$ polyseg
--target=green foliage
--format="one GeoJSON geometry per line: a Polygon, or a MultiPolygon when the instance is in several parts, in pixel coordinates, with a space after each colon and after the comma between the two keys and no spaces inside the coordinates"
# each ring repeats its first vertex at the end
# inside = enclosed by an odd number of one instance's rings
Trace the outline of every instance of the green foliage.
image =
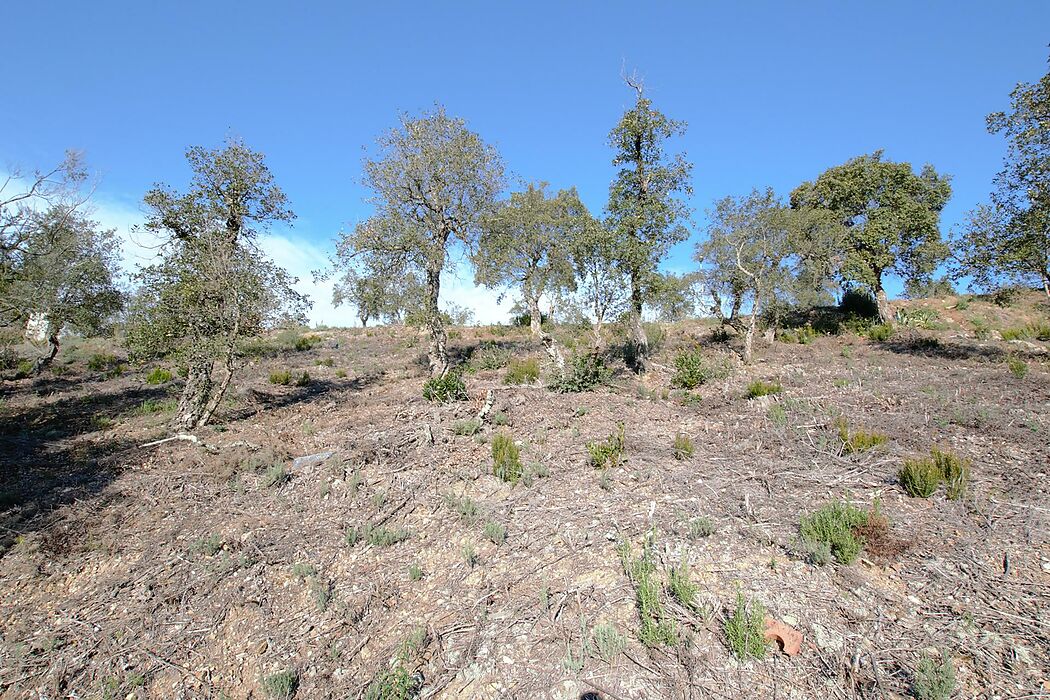
{"type": "Polygon", "coordinates": [[[668,576],[668,591],[675,600],[684,607],[689,610],[695,611],[699,609],[698,595],[699,587],[690,580],[689,570],[687,564],[683,563],[676,567],[671,569],[668,576]]]}
{"type": "Polygon", "coordinates": [[[803,516],[800,523],[800,536],[803,543],[812,547],[821,543],[827,545],[836,561],[849,565],[857,558],[864,544],[861,538],[856,534],[855,529],[868,523],[868,514],[845,502],[834,502],[827,504],[808,516],[803,516]]]}
{"type": "Polygon", "coordinates": [[[477,502],[466,495],[457,495],[450,493],[444,496],[445,503],[457,513],[468,524],[473,523],[478,519],[481,509],[477,502]]]}
{"type": "Polygon", "coordinates": [[[560,191],[553,197],[547,196],[546,183],[530,184],[525,191],[511,193],[509,200],[502,204],[485,222],[474,258],[476,284],[497,288],[511,286],[519,290],[531,316],[536,315],[534,327],[538,329],[541,319],[538,300],[546,294],[551,295],[574,286],[571,258],[573,242],[578,232],[590,217],[574,189],[560,191]]]}
{"type": "Polygon", "coordinates": [[[335,363],[334,359],[330,357],[325,358],[316,360],[315,364],[316,366],[333,367],[335,363]]]}
{"type": "Polygon", "coordinates": [[[774,403],[768,407],[767,415],[773,424],[778,427],[785,427],[788,421],[787,410],[779,403],[774,403]]]}
{"type": "Polygon", "coordinates": [[[453,425],[453,433],[460,436],[469,436],[477,434],[481,430],[482,422],[475,419],[457,420],[453,425]]]}
{"type": "Polygon", "coordinates": [[[765,639],[765,609],[760,602],[746,599],[742,593],[738,592],[734,612],[726,619],[724,629],[728,646],[733,655],[739,660],[744,661],[750,658],[761,659],[765,657],[768,644],[765,639]]]}
{"type": "Polygon", "coordinates": [[[474,567],[480,562],[480,558],[474,546],[469,543],[465,543],[461,548],[461,554],[464,561],[470,568],[474,567]]]}
{"type": "Polygon", "coordinates": [[[470,360],[470,365],[472,369],[479,370],[495,370],[506,366],[511,359],[511,351],[505,347],[493,342],[486,342],[479,346],[472,354],[470,360]]]}
{"type": "Polygon", "coordinates": [[[999,283],[1004,278],[1030,286],[1037,282],[1050,290],[1050,225],[1050,180],[1046,175],[1050,170],[1050,140],[1047,136],[1047,116],[1050,112],[1050,71],[1034,83],[1018,83],[1010,95],[1010,111],[990,114],[987,118],[988,132],[1004,134],[1008,147],[1003,168],[996,176],[990,203],[979,207],[970,214],[970,221],[961,239],[954,241],[959,264],[955,272],[958,276],[971,276],[977,286],[987,288],[999,283]]]}
{"type": "Polygon", "coordinates": [[[1006,341],[1017,340],[1025,340],[1036,339],[1042,341],[1050,341],[1050,323],[1044,322],[1038,322],[1036,323],[1030,323],[1024,326],[1008,329],[1004,329],[1001,333],[1002,339],[1006,341]]]}
{"type": "Polygon", "coordinates": [[[220,535],[213,533],[206,538],[198,539],[190,548],[192,552],[203,554],[210,557],[214,556],[222,550],[223,545],[223,541],[220,535]]]}
{"type": "Polygon", "coordinates": [[[607,383],[611,377],[611,371],[605,365],[600,355],[589,353],[587,354],[574,354],[570,359],[565,373],[555,377],[549,387],[553,391],[564,393],[577,393],[592,390],[607,383]]]}
{"type": "Polygon", "coordinates": [[[674,441],[673,449],[675,458],[679,460],[684,460],[693,456],[694,452],[694,446],[690,437],[683,434],[677,434],[674,441]]]}
{"type": "Polygon", "coordinates": [[[523,360],[516,359],[511,361],[504,377],[504,384],[513,385],[532,384],[538,381],[540,369],[538,360],[535,358],[528,358],[523,360]]]}
{"type": "Polygon", "coordinates": [[[516,483],[522,475],[523,467],[520,458],[520,449],[515,443],[512,437],[504,433],[494,435],[492,442],[493,474],[506,482],[516,483]]]}
{"type": "Polygon", "coordinates": [[[296,562],[291,568],[291,573],[293,577],[300,580],[304,580],[308,578],[316,576],[318,572],[315,566],[306,563],[296,562]]]}
{"type": "Polygon", "coordinates": [[[938,312],[932,309],[918,308],[909,309],[907,308],[899,308],[895,313],[895,320],[898,325],[909,327],[923,329],[938,329],[943,326],[939,323],[940,316],[938,312]]]}
{"type": "Polygon", "coordinates": [[[468,129],[464,120],[448,116],[441,106],[418,117],[402,116],[400,125],[379,137],[377,153],[364,161],[364,183],[370,191],[375,213],[337,241],[335,269],[379,278],[394,279],[416,278],[423,284],[418,301],[418,315],[431,334],[429,359],[433,377],[443,376],[448,371],[445,324],[439,305],[440,281],[451,243],[457,242],[469,250],[476,250],[486,220],[497,209],[497,197],[505,186],[504,165],[497,151],[468,129]]]}
{"type": "Polygon", "coordinates": [[[177,401],[173,399],[146,399],[141,403],[136,412],[141,415],[148,415],[160,413],[169,413],[175,411],[177,407],[177,401]]]}
{"type": "Polygon", "coordinates": [[[624,635],[620,634],[614,624],[598,624],[593,628],[591,638],[593,646],[598,656],[608,664],[625,649],[627,641],[624,635]]]}
{"type": "Polygon", "coordinates": [[[675,373],[670,381],[673,387],[688,389],[694,389],[712,379],[728,376],[728,367],[723,364],[716,365],[709,362],[705,357],[700,347],[697,346],[691,349],[681,350],[674,358],[675,373]]]}
{"type": "Polygon", "coordinates": [[[714,523],[710,518],[704,516],[700,516],[692,519],[689,523],[689,537],[694,540],[709,537],[716,531],[716,527],[714,523]]]}
{"type": "Polygon", "coordinates": [[[866,334],[869,340],[876,342],[883,342],[888,340],[894,335],[894,327],[890,324],[880,324],[871,327],[866,334]]]}
{"type": "MultiPolygon", "coordinates": [[[[939,174],[928,164],[916,175],[909,163],[896,163],[884,159],[882,150],[860,156],[827,170],[814,181],[803,183],[791,193],[791,206],[796,209],[809,207],[833,212],[846,229],[844,257],[837,271],[842,280],[855,283],[879,295],[884,295],[883,281],[885,273],[894,273],[909,281],[923,280],[932,273],[948,252],[940,234],[940,214],[951,195],[949,178],[939,174]]],[[[893,319],[882,317],[884,324],[893,319]]]]}
{"type": "Polygon", "coordinates": [[[955,500],[965,495],[970,479],[970,462],[936,448],[931,451],[931,456],[927,458],[911,458],[904,460],[898,475],[898,480],[902,488],[909,496],[927,498],[933,495],[942,482],[946,483],[947,498],[955,500]]]}
{"type": "Polygon", "coordinates": [[[367,687],[364,694],[364,700],[410,700],[418,696],[420,688],[417,678],[408,672],[403,663],[399,661],[393,669],[381,672],[367,687]]]}
{"type": "Polygon", "coordinates": [[[150,371],[147,376],[146,379],[147,384],[154,385],[159,385],[171,381],[172,377],[172,373],[166,369],[158,367],[150,371]]]}
{"type": "Polygon", "coordinates": [[[507,528],[504,526],[494,521],[488,521],[484,527],[484,533],[485,537],[497,545],[501,545],[506,541],[507,533],[507,528]]]}
{"type": "Polygon", "coordinates": [[[290,385],[292,382],[292,373],[288,370],[276,370],[269,373],[269,383],[277,385],[290,385]]]}
{"type": "Polygon", "coordinates": [[[858,453],[870,450],[888,443],[888,437],[884,434],[862,430],[851,430],[846,420],[840,417],[833,423],[837,430],[839,439],[843,442],[844,448],[847,453],[858,453]]]}
{"type": "Polygon", "coordinates": [[[303,371],[295,380],[295,386],[300,387],[304,387],[309,385],[311,381],[311,377],[307,371],[303,371]]]}
{"type": "Polygon", "coordinates": [[[146,194],[145,203],[150,212],[145,228],[168,242],[162,260],[138,272],[139,290],[132,303],[127,330],[128,345],[135,354],[144,357],[174,354],[188,366],[189,373],[182,398],[186,409],[179,417],[181,427],[194,428],[206,422],[222,396],[214,396],[213,365],[220,358],[232,359],[240,342],[290,319],[302,319],[308,301],[293,289],[290,276],[262,255],[254,240],[273,221],[291,221],[284,194],[275,184],[261,154],[251,151],[242,143],[232,139],[221,149],[191,148],[186,155],[194,172],[188,191],[180,195],[161,185],[146,194]]]}
{"type": "Polygon", "coordinates": [[[422,395],[427,401],[437,401],[443,403],[467,400],[466,384],[457,372],[450,372],[442,376],[432,377],[424,383],[422,395]]]}
{"type": "Polygon", "coordinates": [[[291,476],[285,469],[284,464],[274,464],[266,470],[261,478],[261,485],[267,488],[274,488],[283,485],[291,480],[291,476]]]}
{"type": "Polygon", "coordinates": [[[586,445],[589,454],[591,466],[603,470],[618,466],[622,459],[625,448],[625,432],[623,423],[618,423],[618,431],[608,436],[605,440],[590,442],[586,445]]]}
{"type": "Polygon", "coordinates": [[[949,700],[953,697],[956,687],[956,681],[954,669],[950,659],[946,657],[940,661],[928,655],[924,655],[915,669],[912,685],[912,691],[917,700],[949,700]]]}
{"type": "Polygon", "coordinates": [[[630,545],[623,541],[618,547],[618,553],[624,570],[635,589],[636,597],[636,605],[640,620],[639,639],[645,646],[656,647],[665,644],[672,647],[677,641],[677,636],[673,622],[667,614],[661,596],[661,587],[655,576],[656,569],[652,559],[651,542],[647,541],[642,553],[637,559],[633,558],[630,545]]]}
{"type": "Polygon", "coordinates": [[[1026,376],[1028,371],[1028,364],[1018,357],[1009,357],[1007,361],[1008,367],[1011,373],[1018,378],[1022,378],[1026,376]]]}
{"type": "Polygon", "coordinates": [[[299,676],[295,671],[289,670],[285,670],[270,675],[263,678],[260,685],[264,695],[271,700],[291,700],[296,694],[299,684],[299,676]]]}
{"type": "Polygon", "coordinates": [[[794,329],[789,329],[777,331],[776,335],[776,339],[786,343],[796,343],[804,345],[808,345],[817,337],[818,333],[811,325],[808,324],[794,329]]]}
{"type": "Polygon", "coordinates": [[[747,388],[747,398],[751,399],[770,395],[774,395],[782,392],[783,388],[781,384],[774,382],[767,382],[760,380],[750,382],[747,388]]]}
{"type": "Polygon", "coordinates": [[[418,581],[422,579],[424,574],[422,568],[415,564],[413,564],[408,567],[408,573],[410,581],[418,581]]]}
{"type": "Polygon", "coordinates": [[[95,353],[87,360],[87,367],[90,371],[99,372],[109,372],[120,363],[119,358],[112,354],[106,353],[95,353]]]}
{"type": "Polygon", "coordinates": [[[389,547],[411,538],[411,532],[406,529],[382,526],[377,528],[368,523],[362,527],[350,526],[345,530],[344,537],[348,545],[352,546],[362,541],[370,545],[380,547],[389,547]]]}

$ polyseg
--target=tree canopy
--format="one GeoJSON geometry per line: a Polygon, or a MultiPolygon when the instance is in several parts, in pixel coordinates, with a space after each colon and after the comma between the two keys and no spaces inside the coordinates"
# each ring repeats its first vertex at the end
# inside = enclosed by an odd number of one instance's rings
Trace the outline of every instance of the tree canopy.
{"type": "Polygon", "coordinates": [[[929,277],[948,254],[940,233],[940,214],[951,195],[950,178],[938,174],[931,165],[925,165],[917,175],[910,164],[884,160],[882,150],[860,156],[825,171],[815,181],[803,183],[791,193],[791,207],[821,209],[833,212],[846,229],[844,247],[836,270],[842,280],[867,287],[876,297],[883,322],[891,322],[892,316],[884,287],[885,274],[895,274],[912,283],[929,277]]]}

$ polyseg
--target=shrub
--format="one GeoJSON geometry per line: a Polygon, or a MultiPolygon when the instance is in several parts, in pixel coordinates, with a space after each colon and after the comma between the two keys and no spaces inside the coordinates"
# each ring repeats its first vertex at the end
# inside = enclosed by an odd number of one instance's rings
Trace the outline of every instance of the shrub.
{"type": "Polygon", "coordinates": [[[708,517],[700,516],[691,520],[689,524],[689,535],[691,539],[696,539],[705,538],[711,536],[716,530],[714,522],[708,517]]]}
{"type": "Polygon", "coordinates": [[[699,587],[690,580],[688,567],[683,563],[677,567],[670,569],[668,583],[668,591],[682,606],[690,610],[697,610],[699,606],[697,599],[699,587]]]}
{"type": "Polygon", "coordinates": [[[493,342],[486,342],[479,346],[471,356],[470,362],[470,366],[477,370],[494,370],[499,369],[507,365],[511,358],[511,351],[493,342]]]}
{"type": "Polygon", "coordinates": [[[321,337],[314,335],[303,335],[296,338],[291,346],[297,351],[308,351],[323,342],[321,337]]]}
{"type": "Polygon", "coordinates": [[[304,387],[309,385],[311,381],[311,378],[308,372],[303,371],[301,375],[297,378],[295,382],[295,386],[300,387],[304,387]]]}
{"type": "Polygon", "coordinates": [[[608,663],[626,648],[626,638],[618,632],[615,626],[611,624],[600,624],[595,626],[592,632],[592,639],[594,648],[598,656],[604,661],[608,663]]]}
{"type": "Polygon", "coordinates": [[[464,420],[456,421],[453,425],[453,434],[461,436],[470,436],[479,432],[482,426],[482,422],[475,419],[464,420]]]}
{"type": "Polygon", "coordinates": [[[461,553],[464,561],[471,569],[480,562],[480,558],[476,550],[473,545],[466,543],[461,547],[461,553]]]}
{"type": "Polygon", "coordinates": [[[930,656],[924,656],[916,667],[912,687],[913,695],[919,700],[949,700],[954,693],[956,685],[955,673],[951,661],[947,658],[939,662],[930,656]]]}
{"type": "Polygon", "coordinates": [[[348,376],[346,371],[343,369],[340,369],[336,370],[335,375],[338,378],[345,378],[348,376]]]}
{"type": "Polygon", "coordinates": [[[288,670],[284,670],[265,677],[261,681],[262,690],[266,697],[272,700],[289,700],[294,697],[298,688],[299,682],[298,674],[294,671],[288,670]]]}
{"type": "Polygon", "coordinates": [[[364,692],[364,700],[410,700],[416,697],[420,689],[418,680],[399,662],[393,670],[384,671],[377,675],[364,692]]]}
{"type": "Polygon", "coordinates": [[[765,639],[765,609],[760,602],[748,600],[738,591],[735,610],[726,620],[724,628],[728,647],[734,656],[739,660],[743,661],[752,658],[760,659],[764,658],[767,648],[767,643],[765,639]]]}
{"type": "Polygon", "coordinates": [[[728,376],[728,368],[723,365],[715,366],[708,362],[700,348],[695,347],[689,350],[680,351],[674,358],[675,373],[672,377],[671,383],[675,388],[694,389],[712,379],[728,376]]]}
{"type": "Polygon", "coordinates": [[[634,560],[629,543],[623,542],[617,548],[624,570],[634,587],[636,595],[636,605],[640,620],[639,640],[646,646],[654,647],[664,644],[672,646],[676,643],[677,637],[672,620],[668,618],[660,597],[661,589],[658,581],[654,579],[655,570],[650,549],[651,543],[647,542],[640,557],[634,560]]]}
{"type": "Polygon", "coordinates": [[[845,291],[839,305],[839,310],[847,315],[863,318],[877,318],[879,314],[877,303],[873,296],[865,291],[853,288],[845,291]]]}
{"type": "Polygon", "coordinates": [[[424,384],[422,394],[426,400],[444,403],[467,400],[466,386],[462,378],[457,372],[450,372],[445,375],[428,379],[424,384]]]}
{"type": "Polygon", "coordinates": [[[476,521],[480,513],[480,508],[476,501],[465,495],[460,496],[450,493],[445,495],[444,500],[446,504],[451,508],[467,523],[472,523],[476,521]]]}
{"type": "Polygon", "coordinates": [[[909,309],[905,308],[900,308],[895,313],[895,319],[897,323],[904,326],[922,329],[936,329],[941,328],[939,321],[940,317],[939,313],[932,309],[918,308],[909,309]]]}
{"type": "Polygon", "coordinates": [[[1022,292],[1020,288],[1013,286],[1007,286],[996,290],[991,294],[990,299],[994,305],[1005,308],[1012,306],[1019,300],[1022,292]]]}
{"type": "Polygon", "coordinates": [[[538,381],[539,375],[539,361],[535,358],[527,358],[523,360],[512,360],[504,377],[504,383],[510,385],[532,384],[538,381]]]}
{"type": "Polygon", "coordinates": [[[817,336],[817,332],[810,324],[793,329],[789,329],[777,332],[776,339],[786,343],[796,343],[806,345],[810,344],[817,336]]]}
{"type": "Polygon", "coordinates": [[[118,358],[112,354],[102,353],[96,353],[89,358],[87,365],[89,370],[98,372],[109,371],[115,366],[119,364],[118,358]]]}
{"type": "Polygon", "coordinates": [[[146,399],[140,405],[136,412],[142,415],[151,415],[151,414],[172,412],[176,410],[178,402],[174,399],[146,399]]]}
{"type": "Polygon", "coordinates": [[[264,473],[261,479],[262,485],[267,488],[273,488],[278,487],[288,482],[291,478],[282,464],[272,464],[264,473]]]}
{"type": "Polygon", "coordinates": [[[330,368],[334,366],[334,359],[330,357],[322,359],[319,359],[314,363],[318,366],[322,366],[330,368]]]}
{"type": "Polygon", "coordinates": [[[933,495],[942,481],[946,484],[947,498],[955,500],[965,495],[970,479],[970,462],[936,448],[931,451],[931,456],[927,458],[911,458],[905,460],[898,474],[898,480],[904,490],[909,496],[926,498],[933,495]]]}
{"type": "Polygon", "coordinates": [[[570,359],[566,370],[555,377],[549,386],[551,390],[563,393],[577,393],[592,390],[607,383],[611,377],[611,370],[607,368],[600,355],[588,353],[589,354],[574,354],[570,359]]]}
{"type": "Polygon", "coordinates": [[[172,379],[172,373],[166,369],[158,367],[149,372],[146,378],[147,384],[154,385],[164,384],[172,379]]]}
{"type": "Polygon", "coordinates": [[[1016,378],[1021,378],[1025,377],[1028,371],[1028,366],[1022,359],[1015,357],[1010,357],[1007,362],[1010,371],[1016,378]]]}
{"type": "Polygon", "coordinates": [[[946,486],[946,497],[951,500],[957,500],[965,495],[970,481],[970,462],[949,453],[934,449],[931,454],[936,467],[940,470],[942,478],[946,486]]]}
{"type": "Polygon", "coordinates": [[[345,530],[344,537],[347,544],[353,546],[362,541],[377,547],[388,547],[406,540],[411,536],[411,532],[405,529],[388,527],[373,527],[370,523],[360,528],[351,525],[345,530]]]}
{"type": "Polygon", "coordinates": [[[423,575],[423,570],[417,564],[413,564],[408,567],[408,573],[410,581],[418,581],[422,579],[423,575]]]}
{"type": "Polygon", "coordinates": [[[494,521],[488,521],[484,527],[484,533],[485,537],[497,545],[501,545],[506,541],[507,533],[507,528],[504,526],[494,521]]]}
{"type": "Polygon", "coordinates": [[[845,419],[840,418],[834,422],[838,430],[838,435],[847,453],[854,453],[863,452],[885,444],[888,440],[887,436],[880,433],[861,430],[851,431],[845,419]]]}
{"type": "Polygon", "coordinates": [[[694,452],[694,446],[692,440],[687,435],[679,434],[675,437],[673,450],[675,458],[681,461],[693,456],[694,452]]]}
{"type": "Polygon", "coordinates": [[[876,342],[883,342],[891,338],[894,333],[894,329],[892,325],[888,324],[879,324],[871,327],[866,334],[869,340],[876,342]]]}
{"type": "Polygon", "coordinates": [[[1030,323],[1024,326],[1001,330],[1001,336],[1004,341],[1036,339],[1042,341],[1046,341],[1050,340],[1050,323],[1041,322],[1039,323],[1030,323]]]}
{"type": "Polygon", "coordinates": [[[623,424],[619,422],[617,432],[608,436],[605,440],[590,442],[586,445],[590,459],[590,464],[597,469],[605,470],[619,465],[625,449],[625,433],[623,424]]]}
{"type": "Polygon", "coordinates": [[[780,393],[783,389],[781,384],[774,382],[767,382],[760,380],[755,380],[748,385],[747,392],[747,397],[751,399],[780,393]]]}
{"type": "Polygon", "coordinates": [[[802,542],[812,550],[820,547],[819,543],[826,544],[835,560],[848,565],[856,559],[863,545],[863,541],[855,534],[855,528],[865,525],[868,521],[868,514],[845,502],[833,502],[824,506],[808,516],[803,516],[800,522],[800,535],[802,542]]]}
{"type": "Polygon", "coordinates": [[[520,459],[520,449],[515,443],[512,437],[503,433],[494,436],[492,442],[493,470],[494,475],[507,482],[516,483],[520,478],[523,470],[523,466],[520,459]]]}
{"type": "Polygon", "coordinates": [[[290,385],[292,381],[292,373],[288,370],[278,370],[276,371],[272,371],[269,375],[269,383],[276,385],[281,385],[283,386],[290,385]]]}

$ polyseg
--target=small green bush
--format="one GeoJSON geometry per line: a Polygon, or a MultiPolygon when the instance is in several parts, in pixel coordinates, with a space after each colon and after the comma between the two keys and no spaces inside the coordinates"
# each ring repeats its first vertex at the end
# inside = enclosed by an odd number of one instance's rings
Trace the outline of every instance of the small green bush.
{"type": "Polygon", "coordinates": [[[507,482],[515,483],[521,478],[523,467],[520,457],[520,449],[515,443],[512,437],[502,432],[493,437],[492,444],[493,470],[494,475],[507,482]]]}
{"type": "Polygon", "coordinates": [[[467,396],[466,386],[461,376],[456,372],[449,372],[442,376],[430,378],[424,384],[422,394],[426,400],[447,403],[466,400],[467,396]]]}
{"type": "Polygon", "coordinates": [[[577,393],[592,390],[607,383],[613,374],[599,354],[574,354],[569,361],[565,371],[554,378],[549,387],[553,391],[564,393],[577,393]]]}
{"type": "Polygon", "coordinates": [[[770,395],[774,395],[782,392],[783,388],[781,384],[774,382],[767,382],[760,380],[755,380],[748,385],[747,392],[747,397],[751,399],[770,395]]]}
{"type": "Polygon", "coordinates": [[[473,523],[478,519],[481,509],[477,502],[466,495],[457,495],[449,493],[444,496],[444,502],[458,514],[468,524],[473,523]]]}
{"type": "Polygon", "coordinates": [[[1013,376],[1018,378],[1022,378],[1026,376],[1028,371],[1028,365],[1021,359],[1017,357],[1010,357],[1007,361],[1008,367],[1013,376]]]}
{"type": "Polygon", "coordinates": [[[408,573],[410,581],[420,581],[423,577],[423,570],[417,564],[413,564],[408,567],[408,573]]]}
{"type": "Polygon", "coordinates": [[[284,386],[292,384],[292,373],[288,370],[277,370],[271,372],[269,375],[269,383],[276,385],[280,385],[284,386]]]}
{"type": "Polygon", "coordinates": [[[176,399],[146,399],[140,405],[136,412],[141,415],[150,415],[160,413],[167,413],[176,411],[178,403],[176,399]]]}
{"type": "Polygon", "coordinates": [[[319,366],[329,367],[330,368],[334,366],[334,359],[330,357],[326,358],[320,359],[315,362],[316,365],[319,366]]]}
{"type": "Polygon", "coordinates": [[[527,358],[523,360],[512,360],[509,365],[504,378],[504,383],[508,385],[514,385],[533,384],[538,381],[540,369],[538,360],[535,358],[527,358]]]}
{"type": "Polygon", "coordinates": [[[283,464],[274,464],[266,470],[261,478],[261,484],[267,488],[276,488],[286,483],[291,480],[291,476],[287,472],[283,464]]]}
{"type": "Polygon", "coordinates": [[[890,324],[879,324],[871,327],[866,334],[869,340],[876,342],[883,342],[888,340],[894,335],[894,327],[890,324]]]}
{"type": "Polygon", "coordinates": [[[688,565],[683,563],[670,570],[668,580],[668,591],[674,599],[685,608],[694,611],[699,609],[698,597],[699,587],[690,580],[688,565]]]}
{"type": "Polygon", "coordinates": [[[284,670],[265,677],[261,680],[261,685],[264,695],[272,700],[291,700],[295,695],[299,685],[299,679],[298,675],[295,671],[284,670]]]}
{"type": "Polygon", "coordinates": [[[506,541],[507,535],[507,528],[504,526],[494,521],[488,521],[484,527],[484,533],[485,537],[497,545],[501,545],[506,541]]]}
{"type": "Polygon", "coordinates": [[[304,387],[308,386],[311,382],[311,378],[308,372],[303,371],[301,375],[297,377],[295,382],[295,386],[300,387],[304,387]]]}
{"type": "Polygon", "coordinates": [[[420,689],[418,679],[406,669],[400,661],[393,669],[379,673],[366,689],[364,695],[364,700],[410,700],[418,695],[420,689]]]}
{"type": "Polygon", "coordinates": [[[481,370],[496,370],[506,366],[511,359],[511,354],[510,350],[496,343],[490,341],[482,344],[472,353],[470,360],[470,366],[474,371],[481,370]]]}
{"type": "Polygon", "coordinates": [[[454,422],[452,430],[455,435],[464,436],[469,436],[477,434],[481,430],[482,422],[475,419],[468,419],[454,422]]]}
{"type": "Polygon", "coordinates": [[[586,445],[590,459],[590,464],[597,469],[605,470],[611,467],[615,467],[620,464],[625,448],[625,433],[623,424],[619,422],[617,432],[608,436],[605,440],[590,442],[586,445]]]}
{"type": "Polygon", "coordinates": [[[1004,308],[1012,306],[1020,299],[1022,292],[1020,288],[1013,286],[1007,286],[996,290],[991,294],[990,299],[992,303],[1000,307],[1004,308]]]}
{"type": "Polygon", "coordinates": [[[690,437],[683,434],[679,434],[675,437],[673,450],[675,458],[680,461],[692,457],[694,453],[694,446],[690,437]]]}
{"type": "Polygon", "coordinates": [[[839,438],[843,443],[844,448],[847,453],[857,453],[867,451],[883,445],[887,443],[888,437],[884,434],[862,430],[850,430],[848,424],[845,419],[839,418],[835,423],[839,438]]]}
{"type": "Polygon", "coordinates": [[[595,626],[592,632],[592,640],[595,651],[600,658],[607,663],[620,654],[626,647],[627,640],[623,635],[619,633],[615,626],[611,624],[600,624],[595,626]]]}
{"type": "Polygon", "coordinates": [[[406,540],[411,536],[411,532],[405,529],[389,527],[373,527],[370,523],[360,528],[351,526],[346,529],[344,535],[346,543],[351,546],[363,541],[370,545],[381,547],[388,547],[406,540]]]}
{"type": "Polygon", "coordinates": [[[149,372],[146,378],[147,384],[154,385],[158,385],[163,384],[171,380],[173,376],[169,370],[158,367],[149,372]]]}
{"type": "Polygon", "coordinates": [[[96,353],[89,358],[87,365],[89,370],[99,372],[111,370],[115,365],[119,364],[118,358],[112,354],[104,353],[96,353]]]}
{"type": "Polygon", "coordinates": [[[912,686],[913,695],[919,700],[949,700],[955,692],[956,684],[954,669],[950,659],[946,658],[941,662],[928,655],[921,659],[915,670],[912,686]]]}
{"type": "Polygon", "coordinates": [[[807,325],[792,329],[787,329],[776,331],[776,339],[785,343],[796,343],[804,345],[808,345],[817,337],[818,333],[811,325],[807,325]]]}
{"type": "Polygon", "coordinates": [[[898,475],[898,480],[903,489],[909,496],[927,498],[933,495],[942,481],[946,484],[947,498],[955,500],[965,495],[970,479],[970,462],[954,455],[935,448],[931,452],[931,456],[926,458],[912,458],[904,460],[898,475]]]}
{"type": "Polygon", "coordinates": [[[324,341],[321,337],[314,335],[303,335],[295,339],[292,347],[297,351],[307,351],[312,349],[324,341]]]}
{"type": "Polygon", "coordinates": [[[1037,339],[1041,341],[1046,341],[1050,340],[1050,323],[1041,322],[1039,323],[1029,323],[1024,326],[1001,330],[1001,336],[1004,341],[1037,339]]]}
{"type": "Polygon", "coordinates": [[[956,500],[963,497],[968,489],[971,473],[969,461],[958,457],[952,454],[935,449],[930,453],[936,466],[940,471],[946,487],[946,495],[949,500],[956,500]]]}
{"type": "Polygon", "coordinates": [[[716,531],[716,527],[713,521],[709,517],[700,516],[691,520],[689,524],[689,537],[694,540],[709,537],[716,531]]]}
{"type": "Polygon", "coordinates": [[[747,600],[742,593],[738,592],[735,610],[726,620],[724,628],[728,647],[734,656],[742,661],[752,658],[761,659],[765,656],[768,644],[765,639],[765,609],[760,602],[747,600]]]}
{"type": "Polygon", "coordinates": [[[636,596],[636,605],[640,620],[639,639],[646,647],[656,647],[662,644],[673,646],[678,641],[673,622],[667,615],[661,596],[661,586],[655,578],[655,567],[650,549],[651,542],[647,542],[640,557],[635,559],[627,542],[622,542],[617,549],[624,570],[634,587],[636,596]]]}
{"type": "Polygon", "coordinates": [[[335,376],[338,378],[346,378],[348,375],[345,369],[339,369],[335,371],[335,376]]]}
{"type": "Polygon", "coordinates": [[[865,525],[869,521],[867,513],[845,502],[831,502],[808,516],[803,516],[800,522],[800,536],[803,543],[811,548],[818,547],[821,542],[830,548],[831,555],[841,563],[849,565],[857,558],[864,544],[855,532],[855,528],[865,525]]]}
{"type": "Polygon", "coordinates": [[[708,361],[700,347],[698,346],[691,349],[683,350],[676,354],[674,360],[675,372],[671,380],[671,385],[677,388],[694,389],[712,379],[728,376],[728,369],[724,364],[714,365],[708,361]]]}

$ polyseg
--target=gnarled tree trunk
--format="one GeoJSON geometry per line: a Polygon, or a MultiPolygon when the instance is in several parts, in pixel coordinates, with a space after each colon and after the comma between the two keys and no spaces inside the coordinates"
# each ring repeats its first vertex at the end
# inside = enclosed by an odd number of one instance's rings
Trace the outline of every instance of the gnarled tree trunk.
{"type": "Polygon", "coordinates": [[[640,373],[645,371],[647,358],[649,351],[649,341],[642,322],[643,300],[641,282],[637,273],[631,272],[631,325],[630,342],[633,346],[630,360],[634,371],[640,373]]]}
{"type": "Polygon", "coordinates": [[[887,294],[880,281],[876,286],[875,291],[875,298],[879,316],[881,323],[888,324],[892,324],[894,320],[893,310],[890,305],[887,294]]]}
{"type": "Polygon", "coordinates": [[[174,422],[176,428],[183,430],[191,430],[199,426],[210,400],[213,388],[211,375],[213,367],[213,360],[197,358],[190,361],[187,370],[186,382],[178,405],[174,422]]]}
{"type": "Polygon", "coordinates": [[[530,327],[532,338],[541,338],[542,319],[542,315],[539,304],[539,296],[535,295],[528,298],[528,302],[530,318],[530,327]]]}
{"type": "Polygon", "coordinates": [[[33,374],[38,375],[52,363],[60,348],[59,341],[59,334],[60,328],[55,327],[55,324],[49,321],[47,327],[47,336],[48,350],[46,354],[40,357],[34,362],[33,369],[33,374]]]}

